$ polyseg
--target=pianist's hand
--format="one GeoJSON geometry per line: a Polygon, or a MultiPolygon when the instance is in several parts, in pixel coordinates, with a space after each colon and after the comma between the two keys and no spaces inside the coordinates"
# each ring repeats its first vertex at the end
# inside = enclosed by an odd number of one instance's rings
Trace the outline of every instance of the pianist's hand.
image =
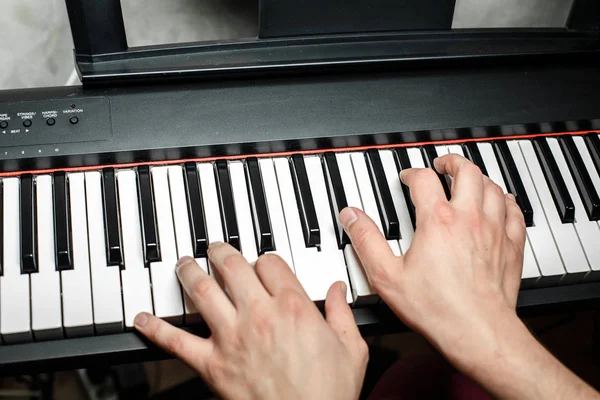
{"type": "Polygon", "coordinates": [[[273,255],[262,256],[256,263],[256,272],[232,246],[223,243],[210,245],[208,254],[215,268],[223,278],[231,294],[231,300],[212,277],[206,274],[193,259],[187,257],[180,260],[177,268],[179,279],[211,330],[212,336],[208,339],[203,339],[183,331],[149,314],[140,314],[135,319],[136,328],[151,341],[181,359],[195,369],[218,394],[229,399],[358,399],[364,377],[368,355],[367,347],[358,330],[351,311],[345,300],[346,287],[340,281],[330,288],[325,305],[326,320],[309,299],[293,273],[280,257],[273,255]]]}

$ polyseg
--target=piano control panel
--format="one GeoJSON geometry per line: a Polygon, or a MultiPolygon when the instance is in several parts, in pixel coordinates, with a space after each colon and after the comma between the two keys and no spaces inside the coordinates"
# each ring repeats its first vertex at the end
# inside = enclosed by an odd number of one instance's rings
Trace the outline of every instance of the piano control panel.
{"type": "Polygon", "coordinates": [[[112,134],[109,101],[107,97],[89,97],[87,98],[78,98],[71,101],[69,99],[0,103],[0,149],[31,146],[78,142],[107,140],[112,134]]]}

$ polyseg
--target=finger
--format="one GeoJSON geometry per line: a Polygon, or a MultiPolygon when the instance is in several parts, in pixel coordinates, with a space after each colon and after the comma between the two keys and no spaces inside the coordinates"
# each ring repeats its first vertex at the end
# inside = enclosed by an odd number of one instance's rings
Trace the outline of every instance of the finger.
{"type": "Polygon", "coordinates": [[[213,346],[210,340],[201,338],[173,326],[159,318],[147,313],[139,313],[134,320],[135,327],[142,335],[159,347],[188,364],[202,373],[204,370],[203,366],[205,361],[209,358],[213,350],[213,346]]]}
{"type": "Polygon", "coordinates": [[[463,205],[470,208],[475,207],[480,208],[483,202],[483,175],[478,167],[465,158],[457,154],[448,154],[434,160],[434,164],[437,171],[441,174],[445,174],[449,175],[453,178],[452,191],[452,198],[451,202],[454,204],[463,205]]]}
{"type": "Polygon", "coordinates": [[[208,255],[214,267],[222,277],[226,286],[231,294],[233,303],[237,306],[244,306],[254,299],[264,298],[268,295],[264,287],[259,280],[254,270],[240,252],[230,245],[225,243],[214,243],[209,246],[208,255]]]}
{"type": "Polygon", "coordinates": [[[526,234],[526,226],[523,214],[514,197],[511,193],[510,194],[505,195],[505,224],[506,234],[513,244],[522,250],[525,246],[526,234]]]}
{"type": "Polygon", "coordinates": [[[349,207],[342,210],[339,217],[340,221],[349,237],[356,252],[359,257],[372,284],[376,284],[379,278],[385,276],[385,272],[390,265],[395,265],[396,258],[385,238],[374,223],[365,213],[358,209],[349,207]]]}
{"type": "Polygon", "coordinates": [[[231,327],[234,325],[236,317],[236,310],[227,296],[216,281],[205,272],[196,262],[192,257],[184,257],[177,263],[177,274],[182,285],[185,291],[192,300],[201,315],[213,332],[217,332],[220,329],[231,327]]]}
{"type": "Polygon", "coordinates": [[[308,298],[303,288],[291,269],[282,258],[274,254],[266,254],[259,257],[255,266],[256,273],[261,282],[269,294],[276,297],[283,289],[291,289],[296,291],[308,298]]]}
{"type": "Polygon", "coordinates": [[[485,176],[483,194],[483,211],[487,218],[498,223],[503,224],[505,223],[506,213],[506,198],[502,189],[487,177],[485,176]]]}
{"type": "Polygon", "coordinates": [[[326,320],[330,327],[338,336],[343,343],[347,344],[351,344],[356,337],[361,335],[360,334],[352,312],[346,301],[346,297],[347,285],[343,282],[336,282],[329,288],[325,303],[325,308],[326,320]]]}
{"type": "Polygon", "coordinates": [[[417,221],[422,220],[419,215],[427,215],[438,201],[447,202],[445,193],[436,172],[429,168],[412,168],[401,171],[400,177],[403,183],[409,187],[410,191],[411,199],[415,207],[417,217],[417,221]]]}

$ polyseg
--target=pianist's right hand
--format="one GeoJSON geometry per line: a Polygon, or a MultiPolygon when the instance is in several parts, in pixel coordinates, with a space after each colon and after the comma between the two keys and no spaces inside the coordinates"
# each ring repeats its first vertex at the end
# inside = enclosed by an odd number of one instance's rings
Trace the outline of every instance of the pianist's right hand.
{"type": "Polygon", "coordinates": [[[432,169],[411,169],[402,172],[401,179],[409,188],[416,211],[417,228],[410,248],[404,256],[396,257],[377,227],[364,213],[356,209],[343,209],[340,218],[364,266],[370,282],[379,295],[405,323],[425,336],[453,365],[474,379],[497,398],[543,399],[558,398],[597,398],[595,392],[561,364],[537,342],[517,316],[515,311],[520,282],[526,233],[524,218],[513,196],[505,194],[472,163],[459,155],[447,155],[435,160],[435,166],[439,173],[453,176],[452,199],[448,201],[438,177],[432,169]]]}

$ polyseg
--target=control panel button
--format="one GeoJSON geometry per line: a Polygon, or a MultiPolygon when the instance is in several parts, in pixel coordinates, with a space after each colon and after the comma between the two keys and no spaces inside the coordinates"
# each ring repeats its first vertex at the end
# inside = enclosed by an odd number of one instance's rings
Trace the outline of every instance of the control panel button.
{"type": "Polygon", "coordinates": [[[54,118],[48,118],[46,121],[47,125],[52,126],[54,125],[56,121],[55,120],[54,118]]]}
{"type": "Polygon", "coordinates": [[[32,121],[29,119],[27,119],[23,121],[23,126],[28,128],[29,127],[32,125],[32,121]]]}
{"type": "Polygon", "coordinates": [[[8,122],[6,121],[0,121],[0,129],[6,129],[8,126],[8,122]]]}
{"type": "Polygon", "coordinates": [[[77,124],[79,121],[78,117],[74,116],[75,117],[71,117],[70,120],[69,120],[71,124],[77,124]]]}

